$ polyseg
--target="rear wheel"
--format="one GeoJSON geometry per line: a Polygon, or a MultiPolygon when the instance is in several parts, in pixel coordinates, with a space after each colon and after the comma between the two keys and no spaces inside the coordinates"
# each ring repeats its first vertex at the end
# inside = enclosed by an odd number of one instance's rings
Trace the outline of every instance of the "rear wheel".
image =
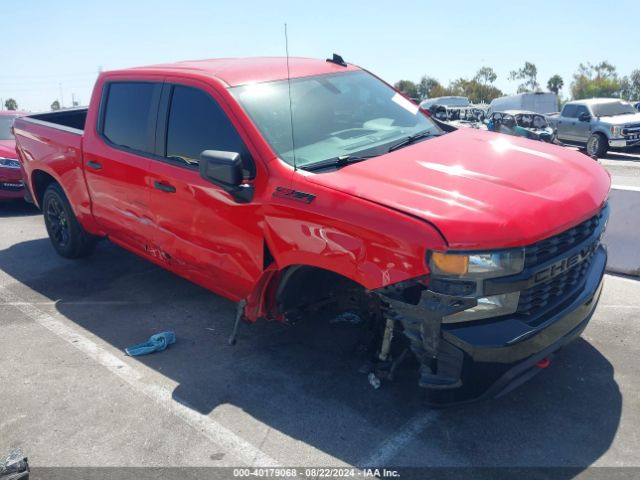
{"type": "Polygon", "coordinates": [[[607,151],[608,143],[606,137],[599,133],[593,133],[589,138],[587,142],[586,149],[587,154],[592,157],[599,158],[605,155],[607,151]]]}
{"type": "Polygon", "coordinates": [[[85,231],[77,220],[68,200],[59,184],[53,182],[45,191],[42,204],[46,229],[53,246],[60,256],[67,258],[80,258],[89,255],[94,249],[98,239],[85,231]]]}

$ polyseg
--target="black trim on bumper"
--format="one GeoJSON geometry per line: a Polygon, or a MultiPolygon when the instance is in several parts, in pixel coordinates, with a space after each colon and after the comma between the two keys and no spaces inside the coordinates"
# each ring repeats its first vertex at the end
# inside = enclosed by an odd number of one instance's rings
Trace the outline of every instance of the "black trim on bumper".
{"type": "Polygon", "coordinates": [[[428,402],[434,406],[454,405],[503,395],[526,381],[540,371],[535,365],[539,361],[549,357],[580,335],[587,325],[594,312],[600,296],[607,254],[601,246],[595,253],[592,263],[587,274],[585,286],[577,298],[560,311],[548,318],[545,322],[534,327],[521,321],[508,318],[479,325],[472,323],[465,325],[443,325],[442,342],[459,349],[463,354],[460,379],[462,386],[446,390],[427,388],[428,402]]]}

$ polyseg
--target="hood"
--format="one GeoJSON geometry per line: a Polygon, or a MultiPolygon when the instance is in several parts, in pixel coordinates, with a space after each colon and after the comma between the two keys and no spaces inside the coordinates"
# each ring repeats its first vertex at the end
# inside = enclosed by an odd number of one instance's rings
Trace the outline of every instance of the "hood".
{"type": "Polygon", "coordinates": [[[613,116],[605,116],[599,117],[602,122],[612,125],[636,124],[640,123],[640,113],[631,113],[629,114],[613,116]]]}
{"type": "Polygon", "coordinates": [[[442,136],[427,140],[382,156],[348,166],[334,172],[310,174],[306,177],[308,181],[378,203],[422,219],[434,225],[443,235],[451,248],[502,248],[527,245],[560,232],[585,220],[596,213],[606,199],[610,186],[610,177],[601,165],[581,153],[553,145],[474,129],[462,129],[442,136]]]}
{"type": "Polygon", "coordinates": [[[0,140],[0,157],[15,159],[17,158],[16,151],[15,152],[16,145],[15,140],[0,140]]]}

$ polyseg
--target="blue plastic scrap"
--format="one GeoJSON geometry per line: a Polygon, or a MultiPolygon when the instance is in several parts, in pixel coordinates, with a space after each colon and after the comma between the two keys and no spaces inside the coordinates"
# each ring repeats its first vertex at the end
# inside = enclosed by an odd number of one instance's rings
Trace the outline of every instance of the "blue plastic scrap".
{"type": "Polygon", "coordinates": [[[167,331],[152,335],[147,342],[135,345],[125,348],[125,352],[130,356],[140,356],[164,350],[171,344],[176,343],[176,337],[174,332],[167,331]]]}

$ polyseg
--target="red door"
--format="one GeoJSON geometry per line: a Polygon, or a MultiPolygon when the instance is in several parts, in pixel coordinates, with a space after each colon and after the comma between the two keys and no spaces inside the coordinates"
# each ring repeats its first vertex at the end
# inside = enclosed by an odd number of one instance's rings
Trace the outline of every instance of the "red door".
{"type": "MultiPolygon", "coordinates": [[[[156,232],[155,238],[170,269],[203,286],[236,300],[248,294],[262,271],[263,241],[257,200],[240,204],[226,191],[200,177],[198,167],[199,154],[205,150],[235,151],[242,155],[246,179],[252,182],[256,174],[252,155],[227,116],[206,85],[179,85],[168,82],[163,97],[166,101],[160,112],[157,158],[152,160],[149,166],[150,180],[150,207],[156,232]]],[[[261,197],[258,187],[254,199],[261,197]]]]}
{"type": "Polygon", "coordinates": [[[92,200],[92,211],[97,221],[114,241],[125,244],[135,249],[149,252],[152,248],[149,241],[153,234],[149,211],[149,184],[148,179],[149,157],[154,150],[157,110],[162,86],[161,82],[118,81],[105,84],[97,126],[98,135],[88,135],[83,148],[86,180],[92,200]]]}

